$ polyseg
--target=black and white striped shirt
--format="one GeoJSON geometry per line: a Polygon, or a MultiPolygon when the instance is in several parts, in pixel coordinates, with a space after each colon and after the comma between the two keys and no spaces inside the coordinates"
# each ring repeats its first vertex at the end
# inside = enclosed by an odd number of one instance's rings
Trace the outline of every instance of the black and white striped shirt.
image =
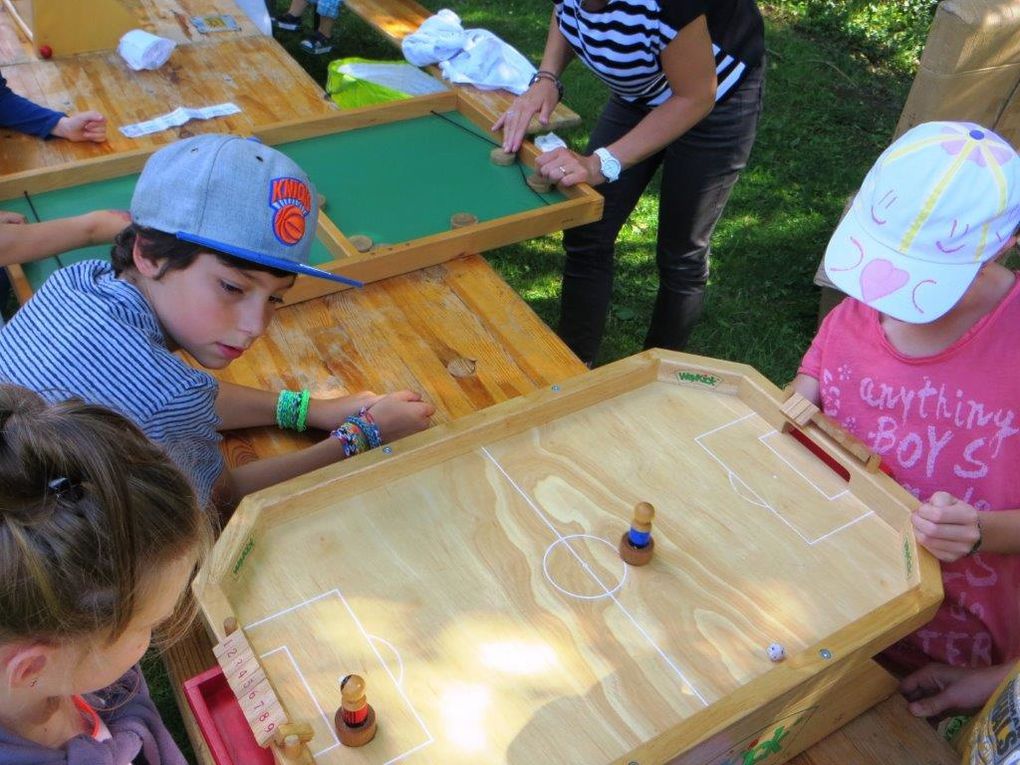
{"type": "Polygon", "coordinates": [[[701,15],[705,15],[715,54],[717,83],[716,101],[722,101],[735,90],[749,69],[760,62],[764,51],[763,22],[754,0],[610,0],[600,11],[586,11],[581,0],[553,0],[559,30],[581,60],[621,98],[654,108],[673,95],[661,64],[661,53],[682,28],[701,15]]]}
{"type": "Polygon", "coordinates": [[[134,422],[150,439],[161,445],[192,483],[201,503],[207,502],[225,463],[220,452],[219,418],[214,408],[219,385],[212,375],[191,367],[168,350],[162,329],[146,298],[131,283],[115,278],[110,264],[90,259],[56,271],[0,333],[0,379],[32,389],[51,402],[73,397],[112,408],[134,422]]]}

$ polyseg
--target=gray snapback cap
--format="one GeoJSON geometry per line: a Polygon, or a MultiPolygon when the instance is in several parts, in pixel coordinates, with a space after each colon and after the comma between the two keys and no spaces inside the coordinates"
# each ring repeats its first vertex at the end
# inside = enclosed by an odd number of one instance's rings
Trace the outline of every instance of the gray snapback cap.
{"type": "Polygon", "coordinates": [[[149,158],[135,187],[130,211],[134,222],[235,257],[291,273],[309,275],[359,287],[364,283],[307,265],[315,234],[318,214],[317,195],[313,185],[300,167],[284,154],[253,139],[229,135],[209,134],[184,139],[159,150],[149,158]]]}

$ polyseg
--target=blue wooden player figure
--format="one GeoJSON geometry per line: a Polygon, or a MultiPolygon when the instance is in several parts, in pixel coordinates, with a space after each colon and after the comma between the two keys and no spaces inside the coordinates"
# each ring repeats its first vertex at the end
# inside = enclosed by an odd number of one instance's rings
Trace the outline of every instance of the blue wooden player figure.
{"type": "Polygon", "coordinates": [[[641,501],[635,505],[631,528],[621,536],[619,550],[621,558],[631,566],[643,566],[651,560],[654,550],[654,540],[651,535],[652,520],[654,519],[655,509],[650,503],[641,501]]]}

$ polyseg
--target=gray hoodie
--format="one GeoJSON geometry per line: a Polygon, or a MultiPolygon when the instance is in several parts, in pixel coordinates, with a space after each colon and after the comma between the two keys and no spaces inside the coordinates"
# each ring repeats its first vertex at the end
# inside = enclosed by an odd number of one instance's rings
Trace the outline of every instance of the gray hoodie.
{"type": "Polygon", "coordinates": [[[135,667],[112,685],[100,692],[88,695],[86,699],[110,730],[112,738],[99,743],[85,734],[72,738],[62,749],[52,749],[27,740],[0,728],[0,765],[188,765],[161,719],[149,695],[148,690],[139,668],[135,667]]]}

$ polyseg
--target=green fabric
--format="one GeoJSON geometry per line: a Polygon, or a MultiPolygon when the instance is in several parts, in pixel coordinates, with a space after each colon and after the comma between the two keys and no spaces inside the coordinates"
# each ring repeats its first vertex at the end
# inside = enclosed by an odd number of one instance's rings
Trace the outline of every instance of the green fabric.
{"type": "MultiPolygon", "coordinates": [[[[351,57],[330,62],[327,69],[326,91],[334,102],[342,108],[356,108],[398,100],[410,98],[407,94],[391,88],[354,77],[339,70],[342,66],[352,63],[383,63],[363,58],[351,57]]],[[[402,62],[384,62],[397,64],[402,62]]]]}

